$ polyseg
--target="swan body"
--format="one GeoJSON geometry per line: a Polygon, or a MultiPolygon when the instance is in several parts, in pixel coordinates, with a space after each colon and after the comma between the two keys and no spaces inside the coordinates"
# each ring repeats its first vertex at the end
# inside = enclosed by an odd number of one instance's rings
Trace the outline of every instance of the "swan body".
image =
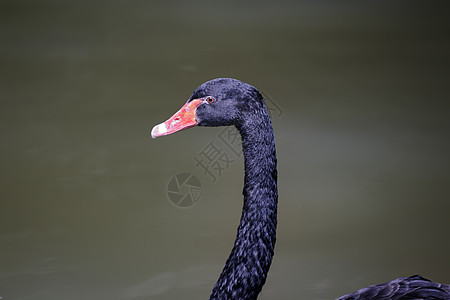
{"type": "MultiPolygon", "coordinates": [[[[238,80],[229,78],[219,78],[204,83],[197,88],[183,107],[165,122],[155,126],[151,133],[153,138],[169,134],[195,126],[235,126],[241,134],[244,159],[245,172],[243,193],[244,199],[242,214],[233,249],[213,289],[209,299],[256,299],[266,280],[273,256],[276,237],[278,192],[277,187],[277,162],[273,130],[270,118],[262,96],[255,87],[238,80]]],[[[408,278],[400,278],[384,285],[371,286],[338,299],[415,299],[408,295],[438,295],[445,298],[423,298],[427,299],[450,299],[449,287],[433,283],[419,276],[413,276],[408,278]]]]}
{"type": "Polygon", "coordinates": [[[373,285],[359,290],[351,294],[346,295],[339,298],[336,300],[352,300],[375,299],[405,300],[408,299],[450,299],[450,286],[433,282],[418,275],[399,278],[383,284],[373,285]]]}

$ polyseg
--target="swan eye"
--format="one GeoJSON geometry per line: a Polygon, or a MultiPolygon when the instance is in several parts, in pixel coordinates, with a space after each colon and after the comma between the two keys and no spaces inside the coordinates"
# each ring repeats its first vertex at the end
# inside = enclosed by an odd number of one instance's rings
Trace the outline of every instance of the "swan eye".
{"type": "Polygon", "coordinates": [[[206,99],[207,102],[211,104],[211,103],[215,102],[215,98],[210,96],[209,95],[206,99]]]}

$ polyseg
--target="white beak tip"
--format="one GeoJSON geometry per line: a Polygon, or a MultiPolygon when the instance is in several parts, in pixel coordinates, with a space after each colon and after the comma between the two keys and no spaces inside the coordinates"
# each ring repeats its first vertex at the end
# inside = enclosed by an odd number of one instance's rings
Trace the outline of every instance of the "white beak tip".
{"type": "Polygon", "coordinates": [[[153,127],[153,128],[151,132],[151,137],[154,138],[165,135],[167,131],[167,129],[164,123],[162,123],[153,127]]]}

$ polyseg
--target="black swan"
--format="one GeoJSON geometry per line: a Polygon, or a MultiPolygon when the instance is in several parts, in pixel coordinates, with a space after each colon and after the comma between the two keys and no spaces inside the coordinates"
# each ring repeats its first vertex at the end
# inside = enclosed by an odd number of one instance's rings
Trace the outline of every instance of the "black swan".
{"type": "MultiPolygon", "coordinates": [[[[245,180],[243,192],[244,198],[242,214],[234,246],[219,278],[213,289],[209,299],[256,299],[266,280],[273,256],[276,237],[278,192],[277,187],[277,162],[274,138],[270,117],[262,96],[255,87],[238,80],[229,78],[219,78],[204,83],[197,88],[184,106],[167,121],[155,126],[150,133],[153,138],[169,134],[195,126],[235,126],[241,134],[244,158],[245,180]]],[[[400,278],[381,285],[371,286],[340,298],[345,299],[450,299],[450,286],[434,283],[417,275],[406,278],[400,278]]]]}

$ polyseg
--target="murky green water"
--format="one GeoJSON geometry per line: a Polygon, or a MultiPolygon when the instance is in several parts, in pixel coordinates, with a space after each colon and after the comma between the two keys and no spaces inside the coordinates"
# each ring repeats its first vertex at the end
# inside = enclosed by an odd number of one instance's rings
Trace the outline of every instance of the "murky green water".
{"type": "Polygon", "coordinates": [[[374,4],[355,2],[276,2],[173,2],[117,1],[98,3],[67,1],[3,1],[0,5],[0,171],[0,295],[5,299],[206,299],[230,251],[240,217],[243,174],[241,158],[222,140],[222,128],[196,128],[152,141],[148,130],[177,111],[198,84],[216,77],[234,77],[253,84],[266,93],[278,108],[272,112],[279,158],[279,226],[276,255],[261,299],[330,299],[364,286],[418,273],[440,282],[450,282],[450,254],[449,111],[450,27],[445,7],[436,2],[380,2],[374,4]],[[200,180],[201,196],[193,207],[180,209],[169,201],[166,187],[173,176],[185,171],[200,180]],[[195,162],[212,142],[231,162],[214,179],[195,162]]]}

